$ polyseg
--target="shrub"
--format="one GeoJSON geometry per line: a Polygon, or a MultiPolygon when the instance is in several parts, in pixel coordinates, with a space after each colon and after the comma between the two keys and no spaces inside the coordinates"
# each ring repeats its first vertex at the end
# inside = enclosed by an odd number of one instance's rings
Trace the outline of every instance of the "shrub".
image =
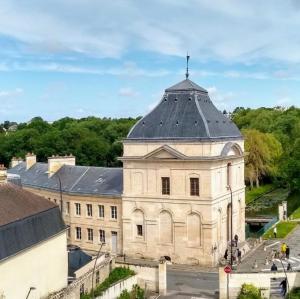
{"type": "Polygon", "coordinates": [[[126,290],[123,291],[117,299],[144,299],[144,290],[137,285],[134,285],[131,292],[130,293],[126,290]]]}
{"type": "Polygon", "coordinates": [[[238,299],[262,299],[260,292],[258,288],[251,284],[243,284],[241,288],[240,292],[238,296],[238,299]]]}

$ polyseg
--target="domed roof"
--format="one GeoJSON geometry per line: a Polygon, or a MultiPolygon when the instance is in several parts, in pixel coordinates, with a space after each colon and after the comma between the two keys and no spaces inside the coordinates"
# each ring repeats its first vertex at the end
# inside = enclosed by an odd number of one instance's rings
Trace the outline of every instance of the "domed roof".
{"type": "Polygon", "coordinates": [[[185,140],[189,141],[194,140],[234,139],[241,139],[242,137],[240,132],[236,125],[216,108],[209,97],[208,93],[205,89],[188,79],[186,79],[171,87],[166,89],[163,97],[159,104],[149,113],[145,116],[132,128],[127,137],[126,141],[143,140],[147,141],[164,140],[185,140]]]}

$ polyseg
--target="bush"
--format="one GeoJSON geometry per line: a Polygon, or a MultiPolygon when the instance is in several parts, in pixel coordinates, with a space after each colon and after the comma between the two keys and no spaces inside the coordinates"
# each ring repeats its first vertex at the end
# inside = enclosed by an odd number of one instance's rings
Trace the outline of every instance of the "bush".
{"type": "Polygon", "coordinates": [[[238,296],[238,299],[263,299],[260,294],[260,292],[258,288],[251,284],[243,284],[241,288],[241,290],[238,296]]]}
{"type": "Polygon", "coordinates": [[[144,299],[144,290],[137,285],[134,285],[131,292],[130,293],[126,290],[125,289],[117,299],[144,299]]]}

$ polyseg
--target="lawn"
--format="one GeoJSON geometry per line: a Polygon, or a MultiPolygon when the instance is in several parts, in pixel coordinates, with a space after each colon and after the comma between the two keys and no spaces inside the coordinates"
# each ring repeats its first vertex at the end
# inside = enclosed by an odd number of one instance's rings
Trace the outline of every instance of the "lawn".
{"type": "MultiPolygon", "coordinates": [[[[277,229],[277,238],[283,238],[287,236],[298,224],[297,222],[281,222],[276,225],[277,229]]],[[[270,228],[263,236],[264,239],[269,239],[274,237],[273,234],[273,228],[270,228]]]]}
{"type": "Polygon", "coordinates": [[[291,217],[290,215],[291,219],[300,219],[300,207],[294,211],[291,215],[291,217]]]}
{"type": "Polygon", "coordinates": [[[298,287],[299,288],[295,288],[291,291],[290,296],[288,295],[287,294],[286,298],[295,299],[299,299],[300,297],[300,288],[298,287]]]}
{"type": "Polygon", "coordinates": [[[266,184],[266,185],[259,186],[261,187],[251,189],[251,191],[247,186],[246,193],[246,204],[250,203],[251,202],[257,198],[257,197],[261,196],[266,193],[272,191],[270,190],[274,189],[274,185],[270,184],[266,184]]]}

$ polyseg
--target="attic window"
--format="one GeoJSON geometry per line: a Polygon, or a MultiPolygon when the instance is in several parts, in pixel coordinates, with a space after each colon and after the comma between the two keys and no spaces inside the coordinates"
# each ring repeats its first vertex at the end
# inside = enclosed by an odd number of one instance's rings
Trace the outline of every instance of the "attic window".
{"type": "Polygon", "coordinates": [[[175,98],[175,102],[179,101],[177,100],[179,99],[175,98]]]}
{"type": "Polygon", "coordinates": [[[143,127],[145,124],[144,120],[142,123],[143,127]]]}
{"type": "Polygon", "coordinates": [[[191,101],[193,99],[190,98],[187,100],[191,101]]]}
{"type": "Polygon", "coordinates": [[[198,123],[197,120],[196,122],[195,120],[195,127],[198,123]]]}
{"type": "Polygon", "coordinates": [[[216,119],[216,123],[219,123],[218,119],[217,121],[216,119]]]}
{"type": "Polygon", "coordinates": [[[167,97],[166,98],[165,96],[164,101],[167,102],[167,97]]]}
{"type": "Polygon", "coordinates": [[[177,122],[176,120],[176,126],[180,125],[179,124],[178,120],[177,122]]]}
{"type": "Polygon", "coordinates": [[[160,126],[162,126],[163,122],[161,120],[160,122],[160,126]]]}

